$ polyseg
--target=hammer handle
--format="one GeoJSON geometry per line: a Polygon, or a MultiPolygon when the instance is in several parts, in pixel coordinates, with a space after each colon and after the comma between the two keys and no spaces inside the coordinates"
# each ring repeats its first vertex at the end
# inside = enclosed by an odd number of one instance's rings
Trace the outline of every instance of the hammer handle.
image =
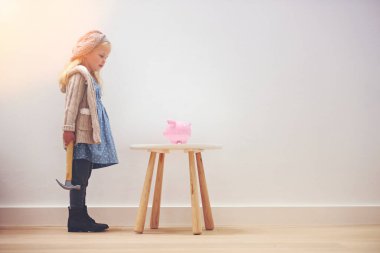
{"type": "Polygon", "coordinates": [[[66,149],[66,180],[71,181],[72,179],[72,170],[73,154],[74,144],[72,140],[68,145],[66,149]]]}

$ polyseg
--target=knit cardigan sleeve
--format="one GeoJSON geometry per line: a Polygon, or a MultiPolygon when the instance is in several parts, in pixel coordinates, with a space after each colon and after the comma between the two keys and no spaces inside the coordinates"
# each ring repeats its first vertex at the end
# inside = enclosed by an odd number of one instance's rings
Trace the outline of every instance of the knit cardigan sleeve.
{"type": "Polygon", "coordinates": [[[70,131],[75,132],[75,125],[79,109],[79,105],[84,95],[85,89],[85,79],[80,73],[76,73],[69,78],[69,82],[67,87],[65,103],[64,125],[63,128],[64,131],[70,131]]]}

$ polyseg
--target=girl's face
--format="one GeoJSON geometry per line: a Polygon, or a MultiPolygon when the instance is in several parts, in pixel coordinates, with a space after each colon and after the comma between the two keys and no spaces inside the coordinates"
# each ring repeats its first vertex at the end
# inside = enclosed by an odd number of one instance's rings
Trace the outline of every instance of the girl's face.
{"type": "Polygon", "coordinates": [[[96,72],[101,70],[101,69],[105,64],[111,49],[111,47],[109,43],[103,43],[98,46],[91,52],[84,57],[83,65],[85,65],[91,73],[96,72]]]}

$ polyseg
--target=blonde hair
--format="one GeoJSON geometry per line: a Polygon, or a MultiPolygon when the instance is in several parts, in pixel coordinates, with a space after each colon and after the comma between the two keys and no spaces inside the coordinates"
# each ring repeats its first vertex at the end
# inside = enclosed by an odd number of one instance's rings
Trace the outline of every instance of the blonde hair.
{"type": "MultiPolygon", "coordinates": [[[[67,63],[60,75],[59,78],[59,85],[61,92],[65,93],[66,91],[66,87],[69,81],[69,78],[68,73],[75,67],[82,64],[83,62],[84,56],[80,57],[71,59],[69,63],[67,63]]],[[[99,71],[95,71],[93,74],[98,84],[102,86],[103,82],[100,76],[100,75],[99,71]]],[[[105,41],[98,46],[108,44],[109,47],[112,44],[108,41],[105,41]]]]}

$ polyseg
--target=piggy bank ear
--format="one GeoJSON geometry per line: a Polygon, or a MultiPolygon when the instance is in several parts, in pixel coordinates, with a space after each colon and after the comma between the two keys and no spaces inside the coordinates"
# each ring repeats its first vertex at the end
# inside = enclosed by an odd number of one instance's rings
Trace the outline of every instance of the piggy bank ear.
{"type": "Polygon", "coordinates": [[[176,125],[176,121],[172,120],[167,120],[167,123],[171,126],[175,127],[176,125]]]}

